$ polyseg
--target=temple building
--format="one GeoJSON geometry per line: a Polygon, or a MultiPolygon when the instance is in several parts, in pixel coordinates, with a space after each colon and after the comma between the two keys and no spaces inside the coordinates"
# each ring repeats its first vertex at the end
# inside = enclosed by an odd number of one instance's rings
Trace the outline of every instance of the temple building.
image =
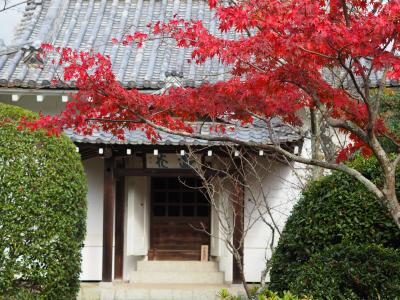
{"type": "MultiPolygon", "coordinates": [[[[211,165],[214,159],[223,152],[224,143],[184,137],[160,132],[161,139],[154,145],[141,130],[125,131],[125,140],[120,140],[107,133],[97,131],[91,136],[78,135],[67,129],[66,133],[75,144],[82,158],[88,181],[88,200],[87,234],[82,253],[82,281],[109,281],[122,280],[137,283],[188,283],[221,284],[241,281],[240,273],[222,235],[222,221],[201,189],[203,182],[188,164],[186,153],[193,148],[211,165]]],[[[0,49],[0,102],[17,105],[39,113],[52,114],[60,113],[76,90],[74,83],[51,85],[53,79],[62,78],[62,68],[41,57],[38,49],[43,42],[78,49],[88,49],[109,55],[117,79],[128,89],[137,89],[144,93],[160,93],[173,86],[195,88],[206,82],[213,83],[228,79],[229,68],[218,61],[210,60],[201,65],[189,62],[191,50],[176,47],[172,41],[147,40],[141,48],[111,43],[112,38],[121,39],[127,32],[148,31],[147,23],[170,20],[175,16],[186,19],[201,20],[211,33],[235,39],[239,33],[219,33],[215,14],[204,0],[29,0],[13,43],[0,49]]],[[[246,234],[241,252],[246,282],[259,282],[269,254],[270,230],[261,218],[245,230],[247,205],[251,205],[251,194],[260,193],[250,186],[236,191],[237,212],[232,212],[233,219],[243,218],[235,226],[232,244],[246,234]]],[[[254,156],[269,167],[261,173],[263,194],[268,195],[269,207],[278,227],[282,228],[299,191],[295,187],[297,180],[290,162],[271,158],[270,154],[255,150],[254,156]]],[[[269,130],[264,126],[232,124],[235,130],[224,133],[257,146],[274,142],[283,145],[295,153],[301,151],[302,137],[290,127],[276,119],[269,130]]],[[[215,197],[215,202],[227,198],[223,188],[215,197]]],[[[208,132],[211,125],[206,123],[203,132],[208,132]]]]}

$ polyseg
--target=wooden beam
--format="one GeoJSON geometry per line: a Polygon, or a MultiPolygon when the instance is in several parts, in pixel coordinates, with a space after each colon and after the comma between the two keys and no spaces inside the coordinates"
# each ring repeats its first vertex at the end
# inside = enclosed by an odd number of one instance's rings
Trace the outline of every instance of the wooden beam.
{"type": "Polygon", "coordinates": [[[116,184],[116,192],[115,225],[115,246],[114,269],[114,280],[123,279],[123,268],[124,246],[124,237],[125,231],[124,233],[125,217],[125,179],[126,178],[122,177],[117,179],[116,184]]]}
{"type": "MultiPolygon", "coordinates": [[[[237,184],[235,187],[236,192],[233,200],[234,214],[234,221],[233,244],[234,248],[238,250],[241,260],[240,262],[243,267],[243,247],[244,217],[244,190],[242,185],[237,184]]],[[[233,283],[237,284],[242,283],[242,278],[241,271],[238,265],[237,261],[234,256],[233,261],[233,283]]]]}
{"type": "Polygon", "coordinates": [[[194,170],[190,169],[153,169],[131,168],[126,168],[124,169],[117,169],[116,172],[116,176],[150,176],[154,177],[158,176],[167,177],[176,177],[180,176],[191,177],[198,177],[198,176],[194,170]]]}
{"type": "Polygon", "coordinates": [[[114,157],[104,158],[104,185],[103,208],[103,241],[102,274],[102,282],[111,282],[112,280],[113,247],[114,219],[115,197],[115,188],[114,165],[114,157]]]}

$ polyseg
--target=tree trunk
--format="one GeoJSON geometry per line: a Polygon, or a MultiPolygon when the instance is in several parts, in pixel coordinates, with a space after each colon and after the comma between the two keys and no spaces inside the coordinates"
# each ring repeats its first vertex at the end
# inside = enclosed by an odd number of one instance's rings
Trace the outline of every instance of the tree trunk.
{"type": "Polygon", "coordinates": [[[233,249],[234,262],[235,261],[237,265],[237,266],[240,271],[240,275],[242,280],[242,284],[245,290],[248,299],[251,299],[250,289],[249,288],[245,278],[243,266],[243,261],[239,252],[237,249],[233,249]]]}
{"type": "MultiPolygon", "coordinates": [[[[313,159],[318,160],[323,160],[323,156],[324,156],[321,149],[321,132],[320,128],[321,124],[321,117],[320,113],[316,110],[314,109],[310,109],[311,129],[311,151],[312,151],[311,155],[313,159]]],[[[320,178],[323,174],[323,168],[317,166],[313,166],[312,169],[312,178],[315,180],[320,178]]]]}
{"type": "Polygon", "coordinates": [[[386,197],[386,206],[390,213],[394,221],[400,230],[400,206],[397,197],[395,193],[389,193],[386,197]]]}
{"type": "Polygon", "coordinates": [[[385,186],[384,191],[385,199],[383,200],[384,204],[389,211],[394,221],[400,230],[400,205],[397,197],[396,190],[396,164],[389,164],[384,166],[385,186]]]}
{"type": "Polygon", "coordinates": [[[377,198],[380,200],[390,213],[395,223],[400,230],[400,205],[397,197],[396,190],[396,172],[397,162],[396,160],[392,162],[390,158],[380,143],[373,131],[369,138],[370,146],[374,153],[382,169],[383,173],[384,182],[384,186],[383,190],[380,190],[382,196],[377,198]]]}

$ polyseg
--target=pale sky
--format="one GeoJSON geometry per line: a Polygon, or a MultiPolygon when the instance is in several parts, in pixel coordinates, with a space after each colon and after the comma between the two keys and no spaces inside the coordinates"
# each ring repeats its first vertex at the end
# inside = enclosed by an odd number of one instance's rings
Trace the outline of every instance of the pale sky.
{"type": "MultiPolygon", "coordinates": [[[[15,31],[20,20],[23,12],[25,8],[25,4],[7,10],[0,13],[0,38],[4,41],[6,45],[10,45],[15,31]]],[[[8,0],[9,5],[15,3],[22,2],[19,0],[15,1],[12,0],[8,0]]],[[[0,0],[0,9],[4,8],[4,0],[0,0]]]]}

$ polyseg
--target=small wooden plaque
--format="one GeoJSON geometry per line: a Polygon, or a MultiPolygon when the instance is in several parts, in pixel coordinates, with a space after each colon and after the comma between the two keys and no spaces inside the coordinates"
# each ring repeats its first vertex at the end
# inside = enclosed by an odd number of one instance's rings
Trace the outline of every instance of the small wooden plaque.
{"type": "Polygon", "coordinates": [[[208,261],[209,247],[208,245],[202,245],[201,248],[201,261],[208,261]]]}

